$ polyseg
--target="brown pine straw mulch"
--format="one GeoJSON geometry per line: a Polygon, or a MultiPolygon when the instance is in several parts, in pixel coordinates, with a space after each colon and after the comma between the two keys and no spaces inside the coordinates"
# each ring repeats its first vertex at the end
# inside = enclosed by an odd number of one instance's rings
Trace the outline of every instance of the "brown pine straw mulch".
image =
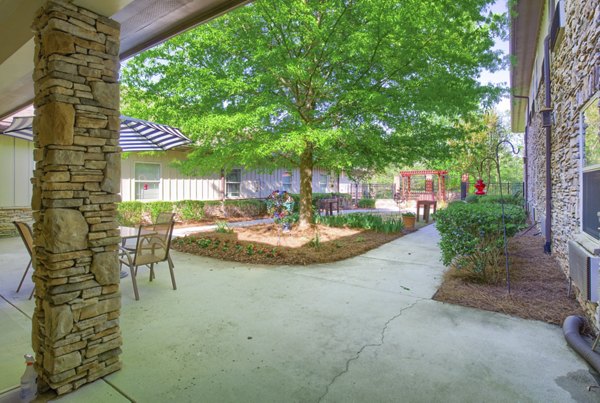
{"type": "MultiPolygon", "coordinates": [[[[457,276],[456,269],[451,268],[445,273],[442,285],[434,296],[434,300],[507,314],[527,319],[539,320],[554,324],[561,325],[566,317],[570,315],[578,315],[585,316],[583,310],[573,296],[574,290],[568,298],[568,280],[555,259],[543,252],[544,238],[538,235],[533,235],[527,233],[515,236],[509,240],[511,294],[507,294],[506,281],[493,285],[469,283],[457,276]]],[[[500,268],[505,274],[505,261],[503,255],[499,263],[500,268]]]]}
{"type": "Polygon", "coordinates": [[[402,233],[386,234],[373,231],[345,228],[336,228],[320,225],[301,230],[294,226],[290,232],[281,232],[281,226],[274,224],[265,224],[253,226],[233,228],[231,233],[199,232],[173,241],[172,248],[177,251],[229,261],[271,265],[302,265],[333,262],[360,255],[372,249],[398,238],[411,231],[405,229],[402,233]]]}

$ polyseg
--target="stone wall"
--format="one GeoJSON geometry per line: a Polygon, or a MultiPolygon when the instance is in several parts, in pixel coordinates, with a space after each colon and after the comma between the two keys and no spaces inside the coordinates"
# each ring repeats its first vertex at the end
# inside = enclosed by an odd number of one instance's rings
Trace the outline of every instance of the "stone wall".
{"type": "Polygon", "coordinates": [[[36,45],[34,80],[36,116],[34,122],[34,159],[36,163],[33,180],[34,240],[35,247],[34,274],[36,305],[33,320],[32,340],[41,391],[49,388],[61,395],[121,368],[119,357],[122,342],[119,325],[120,306],[119,271],[117,251],[120,239],[116,216],[120,178],[119,119],[118,57],[119,49],[119,23],[76,6],[65,0],[51,0],[39,11],[33,24],[36,45]]]}
{"type": "Polygon", "coordinates": [[[31,224],[33,221],[32,213],[31,209],[27,208],[0,208],[0,238],[4,237],[8,237],[19,236],[13,223],[13,221],[22,221],[31,224]]]}
{"type": "MultiPolygon", "coordinates": [[[[563,40],[552,50],[551,75],[551,92],[555,123],[552,127],[551,145],[552,207],[552,253],[566,274],[568,267],[568,241],[574,238],[580,232],[581,222],[579,207],[580,202],[579,139],[580,128],[579,117],[583,107],[600,88],[600,66],[598,56],[600,52],[600,4],[593,0],[565,1],[565,13],[567,17],[563,40]]],[[[527,167],[529,179],[528,200],[536,212],[536,221],[542,220],[545,213],[545,130],[541,125],[541,114],[538,110],[544,105],[545,89],[542,81],[535,100],[535,109],[527,129],[527,167]]],[[[590,318],[594,316],[596,304],[582,303],[590,318]]],[[[546,35],[547,27],[542,27],[542,36],[546,35]]]]}

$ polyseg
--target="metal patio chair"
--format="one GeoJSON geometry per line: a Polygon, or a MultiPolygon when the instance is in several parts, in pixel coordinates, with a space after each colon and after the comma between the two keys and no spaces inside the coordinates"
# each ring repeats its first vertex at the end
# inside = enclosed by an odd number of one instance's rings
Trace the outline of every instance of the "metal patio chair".
{"type": "MultiPolygon", "coordinates": [[[[19,292],[29,270],[32,265],[33,253],[34,248],[33,245],[33,236],[31,228],[27,223],[18,221],[13,222],[30,256],[30,260],[21,279],[16,292],[19,292]]],[[[30,295],[29,299],[31,299],[33,295],[35,288],[35,286],[30,295]]]]}
{"type": "Polygon", "coordinates": [[[173,289],[176,290],[176,283],[174,273],[174,266],[170,256],[170,245],[174,223],[172,222],[159,224],[141,225],[138,228],[138,235],[136,239],[136,246],[134,250],[129,249],[122,246],[120,249],[120,254],[119,258],[121,265],[127,265],[130,269],[132,283],[134,290],[135,299],[139,301],[139,295],[136,278],[137,272],[139,266],[147,266],[150,270],[150,282],[155,278],[154,267],[155,264],[166,261],[168,263],[173,289]]]}

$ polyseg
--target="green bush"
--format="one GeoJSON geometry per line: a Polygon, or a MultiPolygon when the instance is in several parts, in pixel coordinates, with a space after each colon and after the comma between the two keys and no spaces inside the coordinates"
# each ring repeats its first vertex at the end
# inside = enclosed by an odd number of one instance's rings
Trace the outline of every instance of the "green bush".
{"type": "Polygon", "coordinates": [[[205,202],[198,200],[183,200],[175,202],[175,211],[179,222],[180,221],[201,221],[204,217],[204,208],[205,202]]]}
{"type": "Polygon", "coordinates": [[[481,197],[479,200],[480,203],[499,203],[510,204],[522,207],[524,206],[524,200],[521,196],[517,195],[505,195],[501,196],[497,195],[486,195],[481,197]]]}
{"type": "Polygon", "coordinates": [[[479,203],[480,199],[483,196],[473,194],[466,196],[466,197],[464,201],[467,203],[473,204],[474,203],[479,203]]]}
{"type": "Polygon", "coordinates": [[[223,202],[219,200],[208,200],[210,201],[205,201],[204,206],[204,215],[207,217],[222,217],[223,215],[223,202]]]}
{"type": "MultiPolygon", "coordinates": [[[[441,235],[440,246],[442,253],[442,261],[446,266],[453,262],[457,269],[464,269],[470,272],[472,278],[478,281],[493,283],[499,280],[501,276],[497,269],[497,259],[501,256],[503,244],[502,207],[499,203],[453,203],[447,209],[438,211],[435,215],[437,229],[441,235]]],[[[525,226],[526,217],[523,208],[513,204],[504,204],[507,237],[513,236],[525,226]]]]}
{"type": "Polygon", "coordinates": [[[258,217],[263,216],[267,214],[267,209],[266,204],[264,200],[250,199],[244,200],[225,200],[224,205],[226,217],[258,217]]]}
{"type": "Polygon", "coordinates": [[[134,226],[138,225],[142,223],[144,208],[144,203],[137,201],[128,201],[119,203],[117,207],[117,221],[120,225],[129,226],[134,226]]]}
{"type": "Polygon", "coordinates": [[[375,199],[362,199],[358,201],[358,207],[361,208],[375,208],[375,199]]]}
{"type": "Polygon", "coordinates": [[[317,216],[316,222],[332,227],[344,227],[365,229],[385,233],[395,233],[400,232],[403,228],[401,217],[397,216],[387,217],[379,215],[357,213],[352,214],[343,214],[331,216],[317,216]]]}
{"type": "Polygon", "coordinates": [[[148,202],[132,201],[119,203],[117,209],[117,220],[120,225],[135,226],[144,223],[148,224],[155,221],[159,213],[164,212],[175,212],[177,221],[199,221],[205,217],[223,217],[223,205],[226,217],[258,217],[266,215],[266,206],[264,200],[256,199],[249,199],[247,200],[227,200],[223,203],[218,200],[207,201],[193,200],[187,200],[172,202],[164,201],[148,202]]]}
{"type": "Polygon", "coordinates": [[[174,212],[174,202],[166,201],[157,201],[153,202],[149,202],[145,203],[144,212],[150,213],[151,222],[155,222],[159,214],[165,212],[174,212]]]}
{"type": "Polygon", "coordinates": [[[517,194],[511,195],[505,195],[501,196],[497,195],[473,195],[466,196],[465,202],[472,204],[477,203],[499,203],[504,202],[504,204],[511,204],[519,206],[524,206],[524,200],[521,196],[517,194]]]}

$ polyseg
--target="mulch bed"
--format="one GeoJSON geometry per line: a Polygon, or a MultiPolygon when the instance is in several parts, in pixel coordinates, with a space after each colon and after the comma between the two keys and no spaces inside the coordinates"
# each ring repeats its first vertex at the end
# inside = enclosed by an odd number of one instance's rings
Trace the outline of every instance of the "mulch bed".
{"type": "Polygon", "coordinates": [[[201,232],[174,240],[172,247],[177,251],[216,258],[223,260],[257,264],[278,265],[303,265],[338,261],[359,255],[402,236],[406,232],[393,234],[385,234],[371,231],[343,228],[334,228],[321,225],[315,227],[318,232],[318,242],[315,228],[302,230],[294,228],[288,233],[281,232],[280,227],[274,224],[266,224],[248,227],[234,228],[232,233],[201,232]]]}
{"type": "MultiPolygon", "coordinates": [[[[501,284],[493,285],[468,283],[462,279],[455,269],[451,268],[445,274],[443,283],[434,297],[434,300],[503,313],[527,319],[539,320],[554,324],[561,325],[566,317],[570,315],[578,315],[585,316],[582,309],[573,296],[567,298],[568,286],[568,281],[555,259],[543,252],[544,237],[525,234],[513,237],[509,242],[511,294],[507,294],[507,289],[505,279],[501,284]]],[[[504,269],[504,257],[500,263],[504,269]]]]}

